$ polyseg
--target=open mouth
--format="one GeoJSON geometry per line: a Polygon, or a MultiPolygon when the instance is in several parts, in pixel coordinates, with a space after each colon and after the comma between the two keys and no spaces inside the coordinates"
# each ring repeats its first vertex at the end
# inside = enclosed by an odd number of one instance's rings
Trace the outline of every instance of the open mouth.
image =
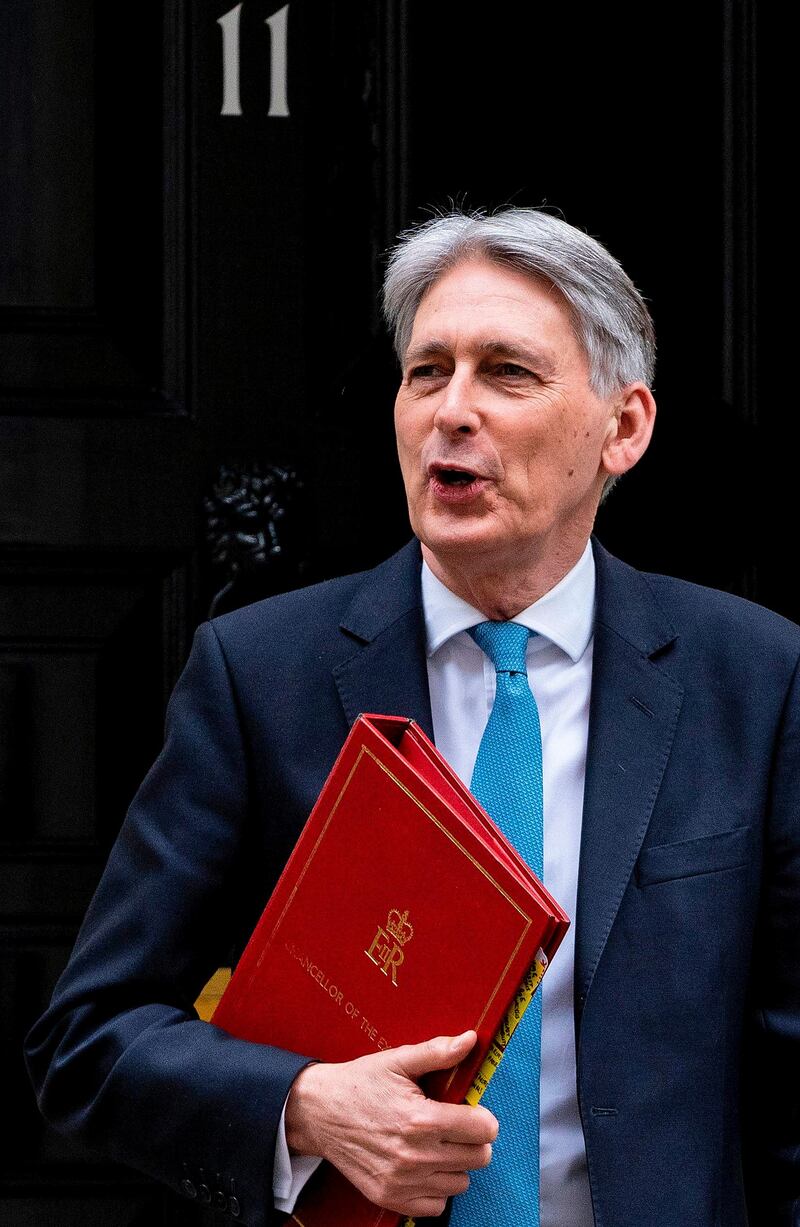
{"type": "Polygon", "coordinates": [[[434,476],[443,484],[451,487],[464,486],[469,484],[475,480],[477,475],[471,471],[449,468],[440,468],[435,470],[434,476]]]}
{"type": "Polygon", "coordinates": [[[430,485],[433,495],[447,503],[470,503],[480,496],[489,482],[481,473],[461,467],[433,464],[429,470],[430,485]]]}

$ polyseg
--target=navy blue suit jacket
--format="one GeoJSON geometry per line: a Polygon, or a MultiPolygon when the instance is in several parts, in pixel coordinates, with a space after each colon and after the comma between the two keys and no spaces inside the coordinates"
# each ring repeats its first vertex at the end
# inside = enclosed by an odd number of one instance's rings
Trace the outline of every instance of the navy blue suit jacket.
{"type": "MultiPolygon", "coordinates": [[[[576,928],[575,994],[578,1086],[597,1227],[740,1227],[748,1222],[744,1190],[750,1195],[750,1227],[796,1227],[800,1221],[800,1111],[797,1104],[800,1039],[800,698],[797,675],[800,630],[776,616],[736,598],[668,578],[636,572],[595,546],[598,576],[593,682],[576,928]]],[[[240,1042],[195,1019],[191,1005],[209,974],[245,942],[355,716],[363,710],[411,715],[431,734],[416,541],[377,569],[262,602],[203,625],[170,704],[165,746],[132,805],[51,1007],[28,1037],[28,1060],[44,1114],[85,1142],[178,1188],[187,1173],[234,1179],[244,1221],[257,1227],[271,1220],[271,1158],[281,1105],[306,1057],[240,1042]]]]}

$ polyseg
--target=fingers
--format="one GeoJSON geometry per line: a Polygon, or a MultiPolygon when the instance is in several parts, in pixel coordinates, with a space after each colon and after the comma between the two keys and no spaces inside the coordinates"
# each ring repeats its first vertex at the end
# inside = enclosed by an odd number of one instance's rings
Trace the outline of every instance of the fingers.
{"type": "Polygon", "coordinates": [[[428,1174],[424,1181],[424,1189],[417,1185],[414,1189],[409,1191],[408,1200],[412,1200],[415,1196],[438,1197],[448,1198],[464,1192],[469,1188],[470,1180],[469,1175],[465,1172],[442,1172],[428,1174]]]}
{"type": "Polygon", "coordinates": [[[400,1214],[416,1217],[436,1216],[442,1213],[448,1198],[465,1192],[469,1186],[469,1176],[463,1172],[432,1172],[408,1185],[397,1183],[384,1187],[374,1186],[367,1194],[373,1203],[400,1214]]]}
{"type": "Polygon", "coordinates": [[[437,1166],[439,1170],[450,1173],[456,1172],[465,1173],[469,1171],[479,1170],[488,1166],[491,1161],[493,1151],[491,1145],[487,1144],[481,1146],[467,1147],[446,1144],[442,1146],[440,1155],[437,1160],[437,1166]]]}
{"type": "Polygon", "coordinates": [[[405,1216],[415,1218],[439,1217],[444,1212],[447,1201],[446,1197],[434,1199],[417,1197],[412,1202],[401,1207],[397,1206],[386,1206],[385,1208],[405,1216]]]}
{"type": "Polygon", "coordinates": [[[406,1045],[393,1050],[389,1053],[391,1068],[415,1081],[422,1076],[433,1071],[451,1068],[465,1058],[473,1048],[477,1040],[476,1032],[471,1030],[454,1037],[440,1036],[415,1045],[406,1045]]]}
{"type": "Polygon", "coordinates": [[[463,1172],[444,1172],[432,1174],[426,1179],[426,1195],[431,1196],[442,1196],[446,1198],[466,1192],[470,1184],[469,1174],[463,1172]]]}
{"type": "Polygon", "coordinates": [[[495,1142],[499,1128],[497,1118],[487,1109],[481,1106],[469,1107],[465,1105],[445,1104],[428,1101],[432,1116],[431,1128],[443,1142],[478,1145],[495,1142]]]}
{"type": "MultiPolygon", "coordinates": [[[[394,1155],[402,1162],[404,1158],[409,1163],[409,1170],[424,1173],[439,1171],[451,1173],[482,1169],[490,1163],[493,1150],[490,1142],[467,1143],[445,1141],[438,1132],[427,1127],[420,1128],[415,1120],[409,1123],[403,1132],[401,1145],[394,1155]]],[[[496,1126],[490,1131],[496,1136],[496,1126]]],[[[497,1122],[491,1117],[492,1122],[497,1122]]]]}
{"type": "Polygon", "coordinates": [[[420,1188],[423,1183],[427,1187],[432,1176],[465,1176],[468,1172],[480,1170],[488,1166],[492,1158],[492,1148],[489,1144],[479,1147],[459,1147],[443,1146],[434,1152],[418,1156],[413,1172],[420,1188]]]}

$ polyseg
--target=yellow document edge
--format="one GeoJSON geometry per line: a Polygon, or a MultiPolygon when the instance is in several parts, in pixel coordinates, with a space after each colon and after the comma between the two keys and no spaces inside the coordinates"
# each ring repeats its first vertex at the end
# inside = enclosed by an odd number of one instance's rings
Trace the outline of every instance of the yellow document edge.
{"type": "MultiPolygon", "coordinates": [[[[523,979],[501,1025],[465,1098],[465,1102],[472,1107],[479,1103],[502,1059],[509,1041],[541,982],[549,962],[544,952],[540,947],[533,963],[523,979]]],[[[402,1227],[415,1227],[416,1219],[409,1217],[402,1222],[402,1227]]]]}

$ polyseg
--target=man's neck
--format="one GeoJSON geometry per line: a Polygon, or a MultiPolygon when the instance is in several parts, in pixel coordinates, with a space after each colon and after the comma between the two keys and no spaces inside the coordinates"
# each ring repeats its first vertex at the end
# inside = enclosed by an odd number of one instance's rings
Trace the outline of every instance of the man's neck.
{"type": "Polygon", "coordinates": [[[550,553],[534,564],[523,567],[506,566],[498,567],[496,562],[481,566],[481,558],[472,558],[465,567],[463,561],[435,555],[426,545],[422,545],[422,555],[434,575],[453,593],[493,622],[507,622],[554,588],[576,564],[588,543],[583,541],[571,548],[564,548],[563,552],[550,553]]]}
{"type": "Polygon", "coordinates": [[[482,565],[479,558],[469,559],[466,566],[463,561],[435,555],[426,545],[422,545],[423,556],[432,573],[453,593],[481,612],[491,621],[508,621],[538,600],[558,584],[578,562],[586,546],[585,540],[562,552],[551,553],[531,565],[498,567],[496,563],[482,565]]]}

